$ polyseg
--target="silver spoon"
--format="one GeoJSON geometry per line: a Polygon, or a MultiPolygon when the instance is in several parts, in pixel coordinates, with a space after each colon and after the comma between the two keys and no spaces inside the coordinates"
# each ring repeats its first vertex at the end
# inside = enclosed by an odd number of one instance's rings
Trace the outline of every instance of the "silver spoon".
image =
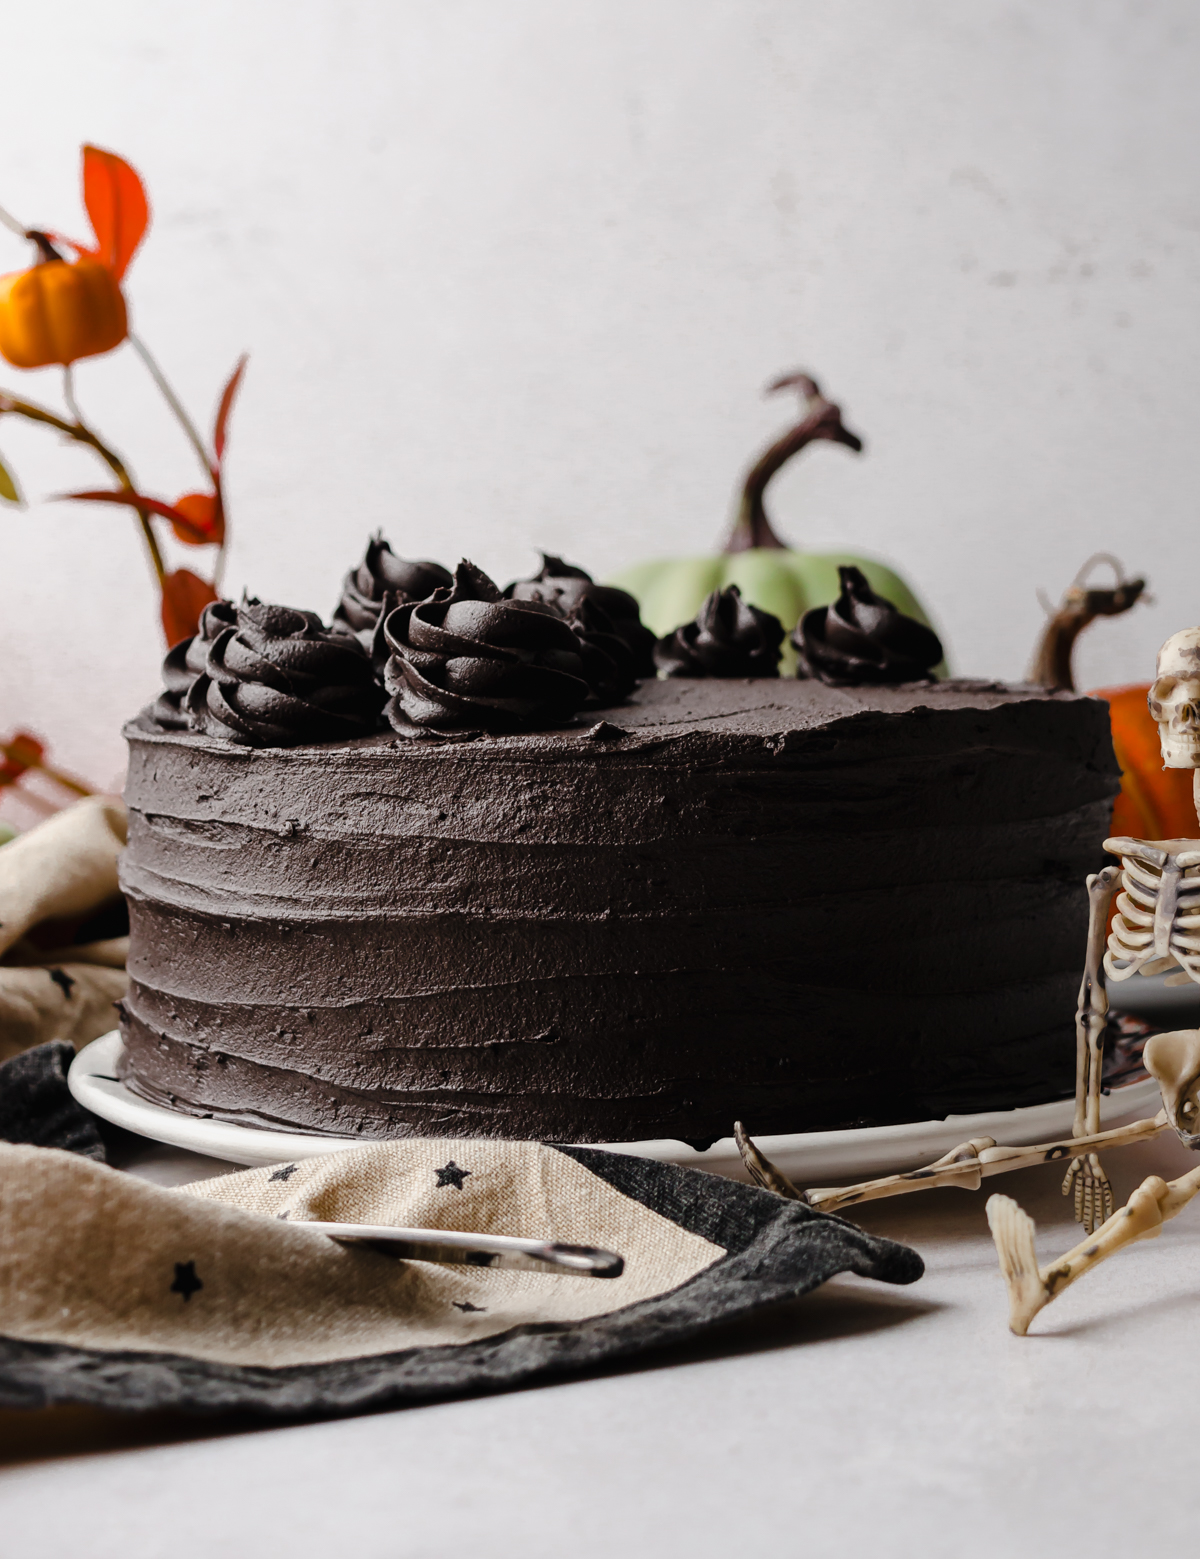
{"type": "Polygon", "coordinates": [[[317,1233],[340,1242],[386,1245],[386,1253],[398,1258],[481,1267],[537,1271],[549,1274],[607,1278],[619,1278],[625,1266],[622,1255],[594,1247],[467,1232],[300,1220],[289,1225],[317,1233]]]}

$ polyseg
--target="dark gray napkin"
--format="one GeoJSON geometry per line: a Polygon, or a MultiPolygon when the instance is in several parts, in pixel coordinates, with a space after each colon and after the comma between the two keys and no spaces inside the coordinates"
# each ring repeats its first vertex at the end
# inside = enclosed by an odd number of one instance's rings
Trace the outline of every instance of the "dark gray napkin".
{"type": "Polygon", "coordinates": [[[67,1085],[67,1073],[76,1052],[64,1041],[49,1041],[0,1064],[0,1141],[63,1149],[102,1161],[106,1159],[105,1145],[95,1117],[75,1101],[67,1085]]]}

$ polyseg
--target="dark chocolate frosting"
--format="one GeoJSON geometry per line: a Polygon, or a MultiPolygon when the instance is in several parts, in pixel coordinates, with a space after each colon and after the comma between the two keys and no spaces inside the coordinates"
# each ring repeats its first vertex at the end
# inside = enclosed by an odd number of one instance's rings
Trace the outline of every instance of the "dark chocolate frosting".
{"type": "Polygon", "coordinates": [[[191,723],[186,707],[187,696],[196,680],[204,672],[209,649],[220,632],[236,625],[236,608],[231,600],[219,600],[206,606],[201,614],[197,634],[174,645],[162,662],[163,691],[151,707],[150,715],[160,726],[170,729],[188,729],[191,723]]]}
{"type": "Polygon", "coordinates": [[[719,678],[776,677],[785,631],[778,618],[743,601],[737,586],[711,592],[693,620],[658,641],[654,653],[655,664],[669,677],[715,677],[719,678]]]}
{"type": "Polygon", "coordinates": [[[1089,906],[1083,880],[1099,853],[1119,783],[1106,706],[1095,699],[959,682],[842,690],[811,680],[648,680],[604,733],[586,719],[554,730],[459,742],[400,741],[390,732],[350,743],[257,752],[136,721],[130,728],[129,843],[120,868],[133,919],[121,1070],[137,1093],[194,1115],[354,1136],[481,1136],[573,1142],[722,1137],[739,1118],[753,1134],[824,1130],[1040,1102],[1074,1086],[1074,1016],[1089,906]]]}
{"type": "Polygon", "coordinates": [[[892,603],[874,593],[861,569],[844,565],[838,569],[841,586],[840,598],[828,607],[815,608],[804,614],[791,639],[800,655],[801,671],[829,684],[845,686],[903,683],[931,679],[932,668],[944,658],[941,642],[932,629],[901,613],[892,603]]]}
{"type": "Polygon", "coordinates": [[[592,598],[584,597],[577,602],[568,621],[582,647],[583,674],[591,692],[589,707],[605,708],[625,700],[638,684],[634,653],[601,606],[592,598]]]}
{"type": "Polygon", "coordinates": [[[505,592],[506,597],[516,600],[539,601],[558,608],[569,619],[577,616],[580,603],[586,600],[599,607],[609,620],[613,632],[624,641],[631,653],[634,678],[649,678],[655,675],[653,655],[655,640],[654,633],[641,622],[638,603],[632,595],[617,587],[597,584],[587,572],[555,556],[543,553],[543,567],[533,579],[511,583],[505,592]]]}
{"type": "Polygon", "coordinates": [[[537,600],[505,599],[489,576],[465,560],[456,569],[451,589],[436,591],[427,601],[399,605],[385,618],[384,635],[391,654],[385,669],[385,686],[392,697],[384,712],[391,726],[402,734],[436,736],[439,732],[506,731],[537,729],[564,723],[585,703],[591,693],[583,670],[583,646],[557,607],[537,600]]]}
{"type": "Polygon", "coordinates": [[[440,588],[448,588],[453,581],[450,572],[435,562],[406,560],[396,555],[380,532],[368,541],[363,561],[345,576],[341,595],[331,623],[332,631],[353,633],[374,661],[377,671],[381,672],[387,656],[380,629],[382,619],[399,604],[424,599],[440,588]]]}
{"type": "Polygon", "coordinates": [[[235,612],[236,626],[223,627],[208,648],[203,671],[190,686],[185,705],[193,728],[249,747],[271,747],[345,740],[368,735],[377,728],[382,696],[366,653],[355,637],[327,630],[315,613],[245,599],[235,612]]]}

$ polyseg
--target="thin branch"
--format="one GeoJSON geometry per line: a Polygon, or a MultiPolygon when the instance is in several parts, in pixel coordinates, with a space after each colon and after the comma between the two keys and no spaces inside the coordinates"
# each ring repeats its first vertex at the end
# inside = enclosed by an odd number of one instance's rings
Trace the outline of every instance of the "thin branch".
{"type": "MultiPolygon", "coordinates": [[[[121,458],[111,449],[79,418],[72,423],[47,408],[0,391],[0,414],[17,415],[53,428],[71,440],[88,446],[104,461],[125,491],[136,492],[136,487],[128,470],[121,458]]],[[[166,567],[147,512],[139,509],[138,513],[143,535],[160,589],[166,576],[166,567]]]]}
{"type": "Polygon", "coordinates": [[[18,236],[24,238],[27,231],[26,227],[1,206],[0,209],[0,223],[18,236]]]}
{"type": "Polygon", "coordinates": [[[132,330],[127,335],[128,340],[140,357],[195,450],[205,475],[211,481],[215,480],[214,466],[197,429],[154,358],[145,344],[132,330]]]}
{"type": "Polygon", "coordinates": [[[63,397],[66,405],[76,425],[82,427],[83,419],[78,407],[74,391],[74,383],[73,364],[65,364],[63,371],[63,397]]]}

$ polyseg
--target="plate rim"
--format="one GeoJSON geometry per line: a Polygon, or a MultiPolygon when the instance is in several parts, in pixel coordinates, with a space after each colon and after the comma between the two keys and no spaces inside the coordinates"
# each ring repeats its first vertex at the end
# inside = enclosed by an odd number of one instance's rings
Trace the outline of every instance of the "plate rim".
{"type": "MultiPolygon", "coordinates": [[[[1069,1098],[1008,1110],[948,1116],[942,1119],[830,1131],[755,1136],[759,1148],[789,1173],[808,1159],[814,1167],[802,1174],[837,1178],[905,1170],[927,1163],[958,1143],[985,1134],[1018,1146],[1062,1137],[1063,1129],[1054,1125],[1055,1117],[1070,1117],[1074,1102],[1069,1098]]],[[[382,1139],[276,1131],[185,1114],[140,1098],[114,1076],[123,1045],[116,1028],[79,1049],[68,1072],[68,1088],[78,1103],[101,1118],[154,1142],[247,1166],[261,1166],[369,1145],[382,1139]]],[[[746,1178],[734,1140],[728,1136],[701,1151],[675,1139],[589,1144],[603,1150],[746,1178]]],[[[1138,1078],[1101,1096],[1101,1119],[1105,1128],[1132,1118],[1159,1092],[1153,1078],[1138,1078]]]]}

